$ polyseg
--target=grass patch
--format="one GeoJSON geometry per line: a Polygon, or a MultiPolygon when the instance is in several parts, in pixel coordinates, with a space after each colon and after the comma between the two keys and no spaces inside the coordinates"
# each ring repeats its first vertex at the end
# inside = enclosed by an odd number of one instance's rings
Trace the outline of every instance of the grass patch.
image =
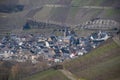
{"type": "Polygon", "coordinates": [[[99,6],[106,0],[89,0],[89,1],[88,5],[99,6]]]}
{"type": "Polygon", "coordinates": [[[104,77],[104,80],[108,80],[109,79],[114,80],[115,76],[117,78],[119,75],[118,76],[119,72],[118,73],[119,69],[120,65],[119,66],[120,62],[120,56],[117,57],[112,59],[99,64],[94,66],[90,67],[87,69],[81,72],[82,73],[85,75],[87,76],[85,76],[84,77],[88,76],[87,77],[87,79],[89,79],[93,80],[94,77],[98,77],[100,74],[103,79],[104,77]],[[107,74],[113,74],[109,76],[109,78],[105,76],[107,74]]]}
{"type": "Polygon", "coordinates": [[[41,72],[37,74],[32,76],[25,79],[23,80],[70,80],[64,76],[66,75],[63,75],[60,71],[54,70],[50,69],[52,70],[46,70],[48,71],[41,72]]]}
{"type": "MultiPolygon", "coordinates": [[[[72,0],[71,4],[74,6],[83,6],[89,4],[90,1],[88,0],[72,0]]],[[[93,0],[91,0],[91,1],[92,1],[93,0]]]]}
{"type": "Polygon", "coordinates": [[[35,29],[23,30],[22,33],[36,33],[45,34],[49,34],[54,30],[51,28],[49,29],[35,29]]]}
{"type": "Polygon", "coordinates": [[[75,6],[88,6],[86,5],[98,6],[106,0],[72,0],[71,4],[75,6]]]}
{"type": "Polygon", "coordinates": [[[51,16],[49,16],[52,9],[52,7],[43,7],[43,9],[37,12],[34,16],[35,19],[39,21],[40,20],[46,20],[51,16]]]}
{"type": "Polygon", "coordinates": [[[119,15],[120,13],[120,9],[109,9],[104,12],[106,12],[106,16],[110,17],[115,15],[119,15]]]}
{"type": "Polygon", "coordinates": [[[73,18],[74,20],[75,16],[79,10],[79,7],[71,7],[69,11],[69,16],[70,16],[72,20],[73,18]]]}
{"type": "Polygon", "coordinates": [[[50,19],[55,22],[59,22],[59,24],[65,23],[67,17],[69,13],[69,7],[56,7],[58,8],[53,8],[51,12],[51,16],[50,19]]]}

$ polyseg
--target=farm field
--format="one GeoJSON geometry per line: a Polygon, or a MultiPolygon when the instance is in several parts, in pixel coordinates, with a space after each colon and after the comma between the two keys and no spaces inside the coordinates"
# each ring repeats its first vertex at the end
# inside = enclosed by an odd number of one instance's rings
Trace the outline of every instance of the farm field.
{"type": "Polygon", "coordinates": [[[74,27],[74,25],[80,24],[84,22],[88,21],[94,18],[99,17],[103,19],[110,19],[115,20],[119,22],[120,22],[120,11],[119,7],[120,3],[118,0],[87,0],[89,1],[85,0],[35,0],[37,1],[31,0],[18,0],[20,1],[14,0],[10,1],[10,3],[9,4],[9,0],[1,0],[0,3],[0,5],[4,5],[2,4],[9,5],[7,4],[14,5],[19,4],[24,5],[24,10],[20,12],[10,13],[11,14],[5,13],[0,13],[0,30],[2,33],[0,34],[3,34],[7,32],[12,32],[13,29],[19,29],[16,31],[21,31],[23,26],[25,23],[29,18],[35,20],[39,22],[40,21],[46,22],[48,21],[55,24],[68,25],[72,25],[70,26],[74,27]],[[113,9],[107,9],[89,8],[91,6],[109,7],[113,7],[113,9]],[[64,5],[64,7],[53,7],[55,5],[64,5]],[[83,8],[85,7],[83,6],[90,6],[87,8],[83,8]],[[47,5],[52,5],[52,7],[49,6],[44,6],[47,5]],[[9,29],[8,27],[9,25],[9,29]],[[3,29],[4,27],[4,31],[3,29]]]}

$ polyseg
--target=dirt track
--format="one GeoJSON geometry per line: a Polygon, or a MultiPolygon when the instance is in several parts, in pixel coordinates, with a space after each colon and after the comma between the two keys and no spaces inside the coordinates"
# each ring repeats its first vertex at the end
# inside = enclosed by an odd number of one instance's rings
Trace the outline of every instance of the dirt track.
{"type": "Polygon", "coordinates": [[[73,75],[72,73],[66,70],[60,70],[68,79],[73,80],[77,80],[73,75]]]}

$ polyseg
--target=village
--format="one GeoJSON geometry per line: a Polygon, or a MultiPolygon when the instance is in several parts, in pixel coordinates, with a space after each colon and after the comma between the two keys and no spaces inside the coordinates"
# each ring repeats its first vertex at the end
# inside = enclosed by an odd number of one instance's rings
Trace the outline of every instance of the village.
{"type": "Polygon", "coordinates": [[[66,60],[73,59],[79,56],[81,56],[88,53],[89,52],[94,48],[95,48],[101,44],[104,41],[111,37],[109,33],[101,31],[93,33],[86,37],[78,37],[74,34],[70,32],[72,31],[66,30],[65,32],[64,30],[64,35],[62,36],[50,35],[52,36],[47,36],[40,34],[34,34],[36,35],[30,34],[22,35],[10,34],[5,36],[0,42],[0,60],[11,61],[24,62],[29,61],[35,64],[40,61],[46,61],[50,63],[57,63],[62,62],[66,60]]]}

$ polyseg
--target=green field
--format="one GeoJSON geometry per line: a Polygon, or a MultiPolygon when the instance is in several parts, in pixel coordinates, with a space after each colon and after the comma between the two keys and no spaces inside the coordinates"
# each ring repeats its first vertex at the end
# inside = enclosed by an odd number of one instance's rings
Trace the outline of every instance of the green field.
{"type": "Polygon", "coordinates": [[[71,4],[75,6],[82,6],[91,5],[98,6],[106,0],[72,0],[72,3],[71,4]]]}
{"type": "Polygon", "coordinates": [[[110,16],[115,15],[119,15],[120,11],[119,9],[110,9],[112,10],[107,10],[107,15],[110,16]]]}
{"type": "Polygon", "coordinates": [[[49,20],[51,9],[52,11],[52,7],[43,7],[43,9],[39,11],[35,14],[33,18],[38,21],[40,20],[43,21],[47,21],[48,18],[49,20]]]}
{"type": "MultiPolygon", "coordinates": [[[[44,22],[45,20],[45,23],[48,19],[50,22],[57,23],[63,23],[75,25],[73,24],[79,24],[81,23],[97,17],[108,19],[111,19],[119,21],[120,15],[119,15],[120,13],[119,9],[95,9],[85,8],[81,8],[84,6],[99,6],[103,7],[101,6],[108,7],[114,7],[118,5],[119,4],[118,0],[111,1],[107,0],[72,0],[70,5],[71,5],[73,6],[63,7],[54,7],[44,6],[44,8],[36,13],[33,18],[38,21],[42,21],[44,22]]],[[[65,5],[65,1],[63,0],[62,1],[62,3],[57,3],[61,5],[63,5],[61,4],[65,5]]]]}
{"type": "Polygon", "coordinates": [[[69,18],[74,19],[75,17],[75,16],[79,10],[79,7],[71,7],[69,11],[69,13],[68,20],[69,18]]]}
{"type": "Polygon", "coordinates": [[[50,69],[52,70],[50,70],[38,73],[35,75],[29,77],[23,80],[70,80],[59,71],[55,70],[50,69]]]}
{"type": "Polygon", "coordinates": [[[118,4],[119,4],[119,0],[72,0],[71,4],[75,6],[92,6],[90,5],[95,6],[104,6],[102,5],[107,6],[114,6],[118,4]]]}

